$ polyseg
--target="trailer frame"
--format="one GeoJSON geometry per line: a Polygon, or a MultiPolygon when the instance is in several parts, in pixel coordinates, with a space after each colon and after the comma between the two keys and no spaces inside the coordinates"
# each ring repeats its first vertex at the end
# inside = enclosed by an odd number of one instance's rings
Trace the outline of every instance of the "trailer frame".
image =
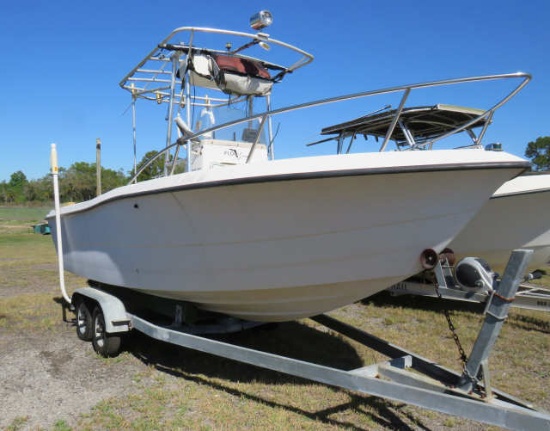
{"type": "MultiPolygon", "coordinates": [[[[87,287],[76,290],[73,296],[78,304],[85,300],[88,305],[94,305],[94,335],[104,342],[121,336],[125,331],[136,330],[154,339],[243,363],[310,380],[315,382],[379,397],[510,429],[523,430],[550,430],[550,414],[539,410],[527,403],[490,387],[487,362],[495,340],[506,317],[510,302],[505,299],[514,295],[531,254],[530,250],[514,250],[498,289],[499,295],[493,297],[487,308],[485,320],[462,374],[458,374],[427,359],[327,315],[313,316],[311,320],[387,356],[389,360],[350,370],[340,369],[248,348],[212,339],[204,335],[214,332],[212,325],[187,325],[180,313],[170,325],[160,324],[126,310],[124,302],[111,293],[105,292],[97,287],[87,287]],[[98,326],[96,320],[99,313],[105,324],[99,326],[103,333],[97,333],[98,326]]],[[[227,328],[237,331],[258,324],[253,322],[237,323],[231,318],[232,326],[227,328]]],[[[96,351],[104,356],[114,356],[117,352],[100,350],[94,338],[92,342],[96,351]]]]}
{"type": "MultiPolygon", "coordinates": [[[[490,303],[492,292],[467,290],[460,287],[454,277],[451,265],[444,261],[439,261],[433,271],[435,278],[434,282],[427,282],[413,278],[402,281],[395,284],[386,289],[392,296],[413,295],[417,296],[440,297],[449,300],[486,304],[490,303]],[[434,287],[437,282],[437,289],[434,287]]],[[[528,280],[522,279],[519,285],[511,303],[511,307],[516,308],[538,311],[550,312],[550,289],[535,285],[527,282],[536,277],[526,277],[528,280]]]]}

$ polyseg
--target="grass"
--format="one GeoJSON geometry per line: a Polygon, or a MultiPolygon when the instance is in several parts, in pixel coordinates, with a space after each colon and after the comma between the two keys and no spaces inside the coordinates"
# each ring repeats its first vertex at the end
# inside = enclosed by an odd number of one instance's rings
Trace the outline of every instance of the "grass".
{"type": "Polygon", "coordinates": [[[6,429],[6,431],[17,431],[25,429],[26,425],[28,421],[28,417],[16,417],[12,422],[6,429]]]}
{"type": "Polygon", "coordinates": [[[34,221],[38,221],[43,220],[45,216],[53,207],[49,205],[43,205],[41,206],[0,206],[0,221],[7,221],[9,220],[21,222],[34,221]]]}
{"type": "Polygon", "coordinates": [[[30,206],[26,207],[16,206],[0,206],[0,235],[19,233],[25,232],[26,233],[31,231],[31,226],[42,221],[46,215],[51,210],[52,206],[30,206]]]}
{"type": "MultiPolygon", "coordinates": [[[[59,326],[61,317],[59,305],[51,299],[61,296],[59,292],[57,263],[55,249],[50,235],[41,235],[32,233],[31,225],[41,220],[48,210],[44,207],[0,207],[0,328],[15,330],[38,331],[50,331],[59,326]]],[[[67,272],[66,281],[68,286],[81,286],[85,281],[67,272]]]]}
{"type": "MultiPolygon", "coordinates": [[[[56,255],[51,236],[34,234],[29,230],[25,232],[21,232],[5,234],[0,233],[0,298],[18,292],[22,293],[31,292],[35,293],[37,286],[41,286],[44,292],[50,292],[58,290],[58,275],[56,255]]],[[[72,284],[85,282],[71,274],[66,274],[68,286],[72,284]]]]}
{"type": "MultiPolygon", "coordinates": [[[[60,417],[49,430],[124,430],[128,429],[257,430],[430,429],[496,429],[476,425],[463,420],[413,407],[322,385],[151,340],[135,333],[126,342],[127,353],[104,362],[106,367],[116,363],[138,363],[140,371],[133,377],[129,394],[123,397],[106,399],[71,423],[60,417]]],[[[61,333],[62,322],[58,298],[55,250],[50,237],[33,234],[23,228],[38,214],[33,208],[20,210],[0,208],[0,226],[11,224],[14,228],[8,233],[0,231],[0,332],[22,333],[28,331],[53,334],[61,333]]],[[[442,312],[443,305],[438,299],[413,297],[392,298],[387,295],[380,295],[335,311],[331,315],[457,371],[461,368],[458,352],[442,312]]],[[[548,383],[550,376],[550,313],[512,309],[490,359],[491,379],[495,387],[550,410],[548,383]]],[[[351,369],[386,359],[361,345],[328,331],[319,331],[316,323],[306,320],[282,324],[274,328],[263,328],[223,337],[228,341],[333,367],[351,369]]],[[[444,302],[451,310],[453,320],[465,349],[468,354],[483,320],[479,306],[444,302]]],[[[28,418],[18,417],[7,429],[26,429],[28,418]]],[[[68,274],[67,286],[80,286],[84,281],[68,274]]],[[[538,281],[550,287],[550,275],[538,281]]]]}

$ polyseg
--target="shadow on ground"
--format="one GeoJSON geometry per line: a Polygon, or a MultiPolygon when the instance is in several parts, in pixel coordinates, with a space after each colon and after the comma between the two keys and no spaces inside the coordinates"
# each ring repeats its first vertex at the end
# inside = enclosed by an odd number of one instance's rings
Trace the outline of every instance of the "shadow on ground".
{"type": "MultiPolygon", "coordinates": [[[[393,403],[377,397],[358,395],[348,391],[349,401],[335,405],[323,410],[309,411],[286,403],[265,398],[255,393],[237,389],[222,382],[252,382],[266,385],[283,384],[312,384],[307,380],[295,377],[161,342],[136,332],[125,340],[125,349],[148,366],[152,366],[161,372],[206,386],[251,401],[268,405],[274,408],[283,409],[319,422],[352,430],[366,430],[344,419],[335,419],[333,416],[350,411],[360,412],[382,427],[390,429],[409,430],[415,429],[428,430],[416,416],[403,410],[404,404],[393,403]]],[[[268,325],[238,333],[215,338],[218,340],[322,365],[346,370],[360,367],[364,364],[354,348],[339,336],[331,332],[322,332],[299,322],[290,322],[274,325],[268,325]]]]}
{"type": "MultiPolygon", "coordinates": [[[[450,311],[463,312],[479,315],[483,314],[485,308],[485,304],[471,302],[450,300],[433,297],[410,295],[393,296],[388,292],[382,292],[378,294],[363,300],[362,304],[371,304],[377,307],[397,308],[408,308],[415,309],[437,313],[443,313],[445,309],[450,311]]],[[[550,334],[550,313],[539,311],[534,312],[528,311],[526,315],[523,310],[511,308],[509,316],[505,324],[520,329],[550,334]]]]}
{"type": "MultiPolygon", "coordinates": [[[[299,322],[288,322],[275,325],[271,324],[236,333],[211,338],[224,342],[309,362],[325,366],[348,370],[361,367],[363,362],[353,347],[342,338],[331,332],[322,332],[299,322]]],[[[166,369],[180,369],[187,374],[199,374],[236,382],[259,382],[267,384],[283,384],[291,382],[297,383],[300,379],[212,355],[154,340],[135,331],[125,341],[125,348],[144,363],[166,369]]]]}

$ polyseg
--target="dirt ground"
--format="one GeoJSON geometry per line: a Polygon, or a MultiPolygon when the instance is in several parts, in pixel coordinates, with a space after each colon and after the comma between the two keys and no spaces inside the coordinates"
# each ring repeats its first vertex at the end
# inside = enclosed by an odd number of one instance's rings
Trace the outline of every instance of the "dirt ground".
{"type": "MultiPolygon", "coordinates": [[[[16,331],[0,327],[0,429],[24,430],[47,429],[56,429],[56,421],[63,421],[70,426],[74,426],[79,416],[89,413],[98,403],[113,397],[120,398],[140,391],[147,379],[154,380],[155,375],[163,371],[149,369],[147,361],[140,358],[139,350],[131,347],[136,341],[129,340],[129,353],[119,360],[106,360],[96,355],[89,343],[82,342],[78,339],[72,322],[62,322],[61,317],[61,308],[59,305],[59,321],[46,331],[16,331]]],[[[427,429],[431,430],[450,429],[438,425],[428,415],[420,414],[423,418],[421,427],[409,426],[400,429],[427,429]]],[[[461,431],[478,429],[480,425],[459,421],[452,426],[452,430],[461,431]]],[[[7,289],[2,291],[4,297],[23,293],[19,291],[7,289]]],[[[52,287],[52,300],[60,294],[52,287]]],[[[178,380],[182,378],[168,374],[168,378],[178,380]]],[[[24,293],[33,293],[34,289],[28,288],[24,293]]],[[[68,316],[71,320],[74,316],[69,312],[68,316]]],[[[140,342],[146,344],[142,338],[140,342]]]]}
{"type": "Polygon", "coordinates": [[[34,429],[40,427],[51,429],[57,420],[63,420],[67,423],[73,423],[77,416],[88,411],[100,401],[111,397],[122,396],[132,390],[133,378],[145,366],[139,360],[132,358],[121,363],[104,361],[94,353],[90,345],[79,340],[76,336],[74,328],[68,323],[59,326],[55,332],[29,335],[0,332],[0,401],[0,429],[5,429],[18,418],[25,418],[22,429],[34,429]]]}

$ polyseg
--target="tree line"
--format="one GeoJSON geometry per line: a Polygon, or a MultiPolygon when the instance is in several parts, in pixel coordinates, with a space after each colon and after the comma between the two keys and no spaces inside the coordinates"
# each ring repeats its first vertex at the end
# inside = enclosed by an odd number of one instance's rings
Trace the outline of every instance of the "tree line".
{"type": "MultiPolygon", "coordinates": [[[[23,171],[19,170],[10,175],[10,180],[0,182],[0,205],[8,204],[44,203],[53,201],[53,194],[52,175],[48,174],[38,179],[28,180],[23,171]]],[[[96,163],[75,162],[68,168],[59,167],[59,185],[61,200],[65,202],[79,202],[91,199],[96,196],[96,163]]],[[[133,178],[133,172],[126,173],[122,170],[115,170],[101,167],[101,177],[102,193],[126,184],[133,178]]],[[[160,157],[141,173],[138,179],[142,181],[160,176],[164,170],[164,158],[160,157]]],[[[143,166],[148,160],[156,155],[157,151],[150,151],[143,157],[138,166],[143,166]]]]}
{"type": "MultiPolygon", "coordinates": [[[[0,204],[14,204],[50,202],[53,200],[53,189],[51,175],[49,174],[37,180],[28,180],[23,171],[19,170],[11,174],[9,181],[0,181],[0,204]]],[[[59,181],[61,200],[65,202],[79,202],[93,198],[96,194],[96,163],[76,162],[66,169],[59,168],[59,181]]],[[[524,155],[531,160],[533,171],[550,171],[550,136],[538,138],[534,141],[528,143],[524,155]]],[[[102,191],[105,192],[128,183],[134,175],[130,172],[126,173],[122,170],[117,171],[101,167],[101,174],[102,191]]],[[[159,157],[140,174],[138,180],[141,181],[158,177],[164,173],[164,157],[159,157]]],[[[146,153],[138,165],[138,171],[150,159],[157,155],[157,150],[146,153]]]]}

